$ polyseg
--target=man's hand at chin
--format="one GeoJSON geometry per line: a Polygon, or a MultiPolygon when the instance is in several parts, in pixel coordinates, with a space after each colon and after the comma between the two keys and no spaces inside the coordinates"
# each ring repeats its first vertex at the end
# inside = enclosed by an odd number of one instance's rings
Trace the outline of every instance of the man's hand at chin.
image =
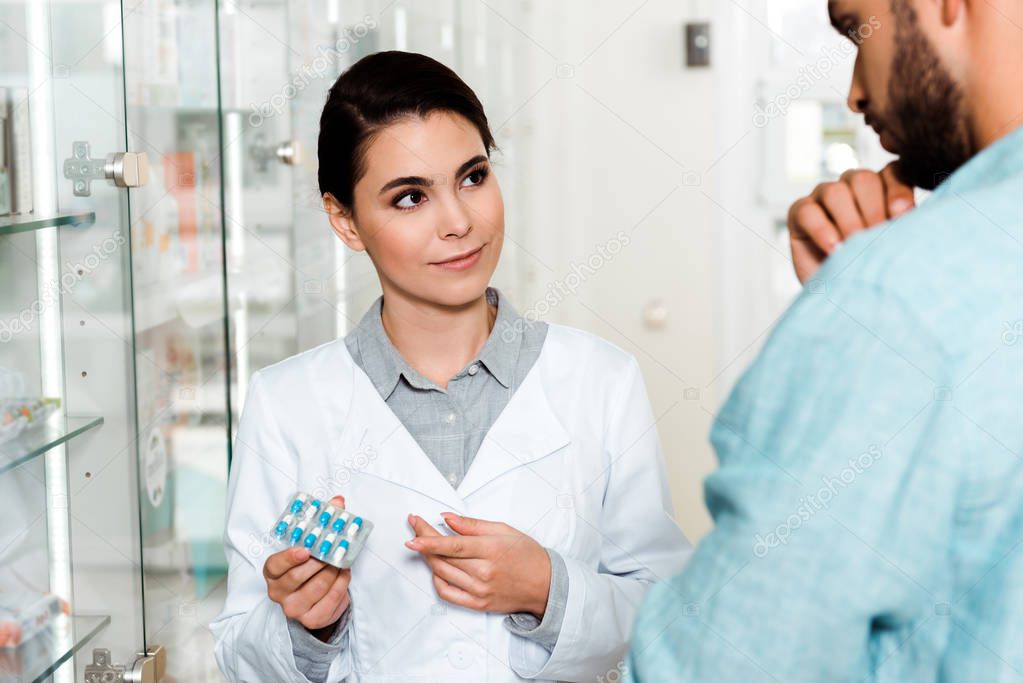
{"type": "Polygon", "coordinates": [[[879,173],[867,170],[849,170],[837,181],[819,184],[810,195],[799,200],[792,205],[788,219],[793,262],[798,279],[804,283],[815,273],[826,258],[844,241],[856,233],[895,218],[913,209],[915,205],[913,189],[900,181],[897,176],[897,162],[892,162],[879,173]]]}

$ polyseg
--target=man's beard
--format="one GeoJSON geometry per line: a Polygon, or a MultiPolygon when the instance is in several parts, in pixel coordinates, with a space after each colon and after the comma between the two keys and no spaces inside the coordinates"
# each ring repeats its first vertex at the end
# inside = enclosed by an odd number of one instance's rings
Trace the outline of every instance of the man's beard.
{"type": "Polygon", "coordinates": [[[971,158],[975,153],[965,111],[963,92],[942,63],[919,26],[917,15],[910,2],[903,0],[893,0],[892,4],[896,22],[896,50],[889,87],[889,109],[880,117],[881,124],[893,138],[899,155],[897,174],[904,183],[931,191],[971,158]]]}

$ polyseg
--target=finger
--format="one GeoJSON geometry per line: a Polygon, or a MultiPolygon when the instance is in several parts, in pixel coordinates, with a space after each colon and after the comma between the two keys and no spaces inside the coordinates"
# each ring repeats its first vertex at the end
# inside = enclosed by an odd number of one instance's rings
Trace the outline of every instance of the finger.
{"type": "Polygon", "coordinates": [[[329,504],[344,510],[346,502],[344,496],[339,494],[334,496],[330,499],[329,504]]]}
{"type": "Polygon", "coordinates": [[[827,254],[822,251],[813,243],[806,241],[792,240],[792,255],[793,265],[798,279],[800,283],[804,283],[815,274],[827,257],[827,254]]]}
{"type": "Polygon", "coordinates": [[[406,542],[406,547],[423,554],[438,555],[446,557],[477,558],[482,557],[487,547],[482,538],[458,536],[417,537],[406,542]]]}
{"type": "Polygon", "coordinates": [[[276,580],[285,574],[293,568],[298,566],[307,561],[310,556],[310,552],[306,549],[302,547],[295,547],[273,554],[266,560],[263,570],[264,577],[269,580],[276,580]]]}
{"type": "Polygon", "coordinates": [[[816,247],[826,254],[830,254],[841,241],[841,234],[838,228],[834,225],[826,212],[817,202],[809,197],[794,204],[790,212],[790,236],[794,243],[798,241],[808,242],[816,247]]]}
{"type": "Polygon", "coordinates": [[[277,579],[273,582],[276,589],[282,590],[286,592],[293,592],[297,590],[322,569],[328,565],[316,559],[310,558],[303,564],[293,568],[277,579]]]}
{"type": "Polygon", "coordinates": [[[325,594],[306,611],[302,618],[304,623],[311,624],[317,629],[333,623],[339,618],[347,605],[347,598],[351,575],[351,569],[338,571],[325,594]]]}
{"type": "Polygon", "coordinates": [[[512,531],[511,527],[503,523],[462,516],[450,512],[446,512],[441,514],[447,524],[455,531],[460,534],[469,535],[504,535],[512,531]]]}
{"type": "Polygon", "coordinates": [[[842,175],[842,181],[850,187],[852,194],[865,227],[871,227],[887,221],[888,217],[884,184],[879,174],[864,170],[851,170],[842,175]]]}
{"type": "Polygon", "coordinates": [[[419,536],[434,537],[443,536],[441,533],[419,516],[410,514],[408,517],[408,522],[413,529],[417,537],[419,536]]]}
{"type": "Polygon", "coordinates": [[[466,558],[444,557],[432,555],[424,555],[425,558],[436,559],[443,561],[461,570],[472,577],[480,577],[484,566],[488,566],[492,563],[487,560],[479,558],[466,558]]]}
{"type": "Polygon", "coordinates": [[[426,556],[426,561],[434,575],[440,577],[449,584],[475,596],[480,596],[484,588],[483,583],[474,577],[442,558],[434,556],[426,556]]]}
{"type": "Polygon", "coordinates": [[[450,584],[438,576],[434,575],[433,580],[436,592],[441,599],[449,603],[478,611],[483,611],[484,605],[482,600],[473,596],[465,591],[450,584]]]}
{"type": "Polygon", "coordinates": [[[911,210],[916,206],[913,188],[902,182],[897,175],[897,162],[892,162],[881,171],[881,178],[885,188],[886,196],[886,207],[890,218],[895,218],[911,210]]]}
{"type": "Polygon", "coordinates": [[[865,228],[863,218],[860,214],[850,187],[843,183],[827,183],[818,187],[814,196],[818,203],[824,208],[834,225],[839,229],[843,239],[848,237],[865,228]]]}
{"type": "Polygon", "coordinates": [[[301,617],[314,605],[326,596],[340,570],[332,566],[323,564],[322,569],[286,597],[282,603],[286,613],[293,618],[301,617]]]}

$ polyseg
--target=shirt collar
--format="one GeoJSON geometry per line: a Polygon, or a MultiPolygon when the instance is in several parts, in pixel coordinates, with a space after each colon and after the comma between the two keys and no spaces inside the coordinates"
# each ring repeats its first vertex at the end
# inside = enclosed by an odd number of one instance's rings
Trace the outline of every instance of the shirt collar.
{"type": "Polygon", "coordinates": [[[381,315],[383,298],[379,296],[355,328],[350,333],[348,338],[353,341],[358,353],[361,366],[381,396],[386,400],[393,392],[404,370],[409,368],[388,338],[382,324],[381,315]]]}
{"type": "Polygon", "coordinates": [[[936,188],[932,196],[941,196],[947,194],[957,194],[969,191],[981,186],[995,184],[1010,177],[1023,173],[1023,125],[993,143],[976,155],[936,188]]]}
{"type": "Polygon", "coordinates": [[[486,293],[488,302],[497,306],[497,316],[489,337],[478,355],[478,359],[492,376],[505,388],[510,388],[514,381],[514,377],[522,347],[525,319],[521,317],[511,304],[495,288],[488,288],[486,293]]]}
{"type": "MultiPolygon", "coordinates": [[[[420,389],[438,389],[436,385],[409,365],[392,344],[384,329],[381,318],[383,297],[379,297],[370,308],[349,336],[360,356],[362,367],[378,392],[386,400],[392,393],[403,375],[412,387],[420,389]]],[[[467,371],[468,367],[479,361],[505,389],[512,386],[523,341],[525,327],[529,324],[497,290],[489,287],[486,291],[487,302],[497,306],[497,316],[492,331],[476,359],[455,376],[459,377],[467,371]]]]}

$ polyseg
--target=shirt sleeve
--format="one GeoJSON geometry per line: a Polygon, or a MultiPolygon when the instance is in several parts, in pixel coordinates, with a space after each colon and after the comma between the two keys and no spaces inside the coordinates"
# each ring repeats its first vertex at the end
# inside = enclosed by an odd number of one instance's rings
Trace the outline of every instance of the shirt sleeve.
{"type": "Polygon", "coordinates": [[[288,629],[292,644],[296,665],[300,672],[313,683],[326,683],[328,671],[333,660],[347,649],[348,632],[351,610],[349,606],[336,624],[330,638],[326,641],[322,641],[310,632],[305,626],[293,619],[288,619],[288,629]]]}
{"type": "Polygon", "coordinates": [[[563,624],[568,593],[568,577],[566,563],[559,553],[548,547],[547,551],[551,564],[551,583],[545,611],[542,620],[529,613],[514,613],[507,616],[503,624],[515,635],[535,641],[549,651],[554,649],[563,624]]]}
{"type": "Polygon", "coordinates": [[[850,283],[805,292],[779,325],[718,416],[711,435],[721,466],[705,483],[706,502],[716,524],[681,575],[652,589],[638,620],[627,667],[631,681],[799,682],[872,680],[877,670],[913,653],[900,645],[910,638],[941,638],[941,623],[933,617],[945,602],[950,541],[962,474],[958,420],[952,415],[950,391],[959,379],[940,342],[897,295],[866,284],[850,283]]]}

